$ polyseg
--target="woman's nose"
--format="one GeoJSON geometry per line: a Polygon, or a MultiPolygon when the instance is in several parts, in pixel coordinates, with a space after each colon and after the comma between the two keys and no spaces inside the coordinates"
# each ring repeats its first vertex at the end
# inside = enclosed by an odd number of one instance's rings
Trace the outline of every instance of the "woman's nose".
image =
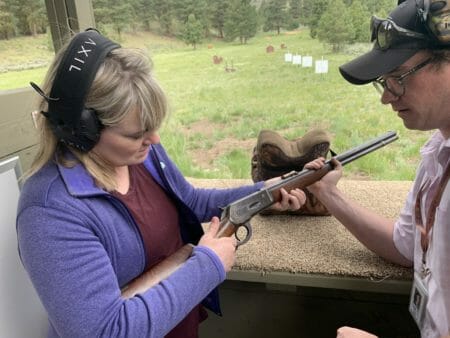
{"type": "Polygon", "coordinates": [[[152,132],[148,131],[150,132],[146,132],[144,138],[143,143],[147,145],[160,143],[160,137],[158,133],[156,132],[152,132]]]}

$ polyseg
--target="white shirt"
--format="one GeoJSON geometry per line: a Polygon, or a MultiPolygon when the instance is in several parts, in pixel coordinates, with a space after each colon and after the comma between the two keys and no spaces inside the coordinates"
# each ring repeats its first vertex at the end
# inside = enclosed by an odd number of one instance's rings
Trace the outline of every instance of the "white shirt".
{"type": "MultiPolygon", "coordinates": [[[[424,280],[429,296],[423,324],[420,329],[422,338],[432,338],[444,336],[450,334],[450,184],[447,184],[442,196],[440,203],[436,210],[435,222],[429,234],[430,243],[426,256],[427,267],[431,270],[431,274],[424,280]]],[[[434,194],[432,190],[437,187],[450,157],[450,139],[445,139],[438,130],[421,149],[422,160],[417,172],[413,187],[409,193],[405,204],[395,225],[393,239],[396,247],[402,255],[414,262],[414,269],[417,273],[422,267],[422,248],[420,242],[420,233],[416,226],[415,217],[415,207],[416,197],[422,185],[427,184],[422,194],[421,206],[422,216],[422,223],[426,225],[426,214],[434,194]]]]}

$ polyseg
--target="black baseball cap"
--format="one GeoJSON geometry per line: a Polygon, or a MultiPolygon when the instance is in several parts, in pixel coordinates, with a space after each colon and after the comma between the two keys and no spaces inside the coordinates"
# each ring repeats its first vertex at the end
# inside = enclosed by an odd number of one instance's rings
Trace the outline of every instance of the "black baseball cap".
{"type": "Polygon", "coordinates": [[[399,1],[399,5],[389,14],[387,19],[391,20],[394,24],[401,28],[424,35],[424,40],[406,36],[393,42],[389,47],[382,49],[375,40],[372,50],[339,67],[340,73],[345,79],[351,83],[359,85],[370,83],[381,76],[394,70],[405,62],[419,51],[430,47],[434,41],[421,17],[420,9],[423,8],[423,0],[408,0],[404,1],[399,1]]]}

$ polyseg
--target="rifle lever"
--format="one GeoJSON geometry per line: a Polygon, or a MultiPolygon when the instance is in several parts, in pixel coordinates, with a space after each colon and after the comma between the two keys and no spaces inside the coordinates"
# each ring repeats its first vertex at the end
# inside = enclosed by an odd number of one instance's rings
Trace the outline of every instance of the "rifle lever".
{"type": "Polygon", "coordinates": [[[252,228],[250,222],[247,222],[242,225],[238,227],[237,231],[235,233],[235,238],[237,239],[237,243],[236,247],[240,247],[239,246],[244,244],[247,243],[252,236],[252,228]],[[244,239],[242,241],[239,236],[238,231],[241,228],[245,228],[246,232],[246,235],[244,239]]]}

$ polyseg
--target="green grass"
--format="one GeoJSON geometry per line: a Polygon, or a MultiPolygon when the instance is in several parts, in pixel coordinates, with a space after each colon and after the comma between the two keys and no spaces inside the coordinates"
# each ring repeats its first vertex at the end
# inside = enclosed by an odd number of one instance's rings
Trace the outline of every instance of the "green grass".
{"type": "Polygon", "coordinates": [[[21,64],[33,63],[51,60],[51,59],[54,54],[49,35],[43,34],[45,35],[38,35],[35,37],[20,37],[8,40],[0,40],[0,56],[1,54],[0,68],[7,66],[14,66],[21,64]]]}
{"type": "MultiPolygon", "coordinates": [[[[347,166],[345,172],[347,176],[389,180],[412,180],[418,160],[419,148],[430,134],[405,130],[401,121],[390,108],[380,104],[378,95],[372,86],[353,86],[346,82],[338,73],[338,66],[367,50],[371,46],[363,44],[351,46],[344,52],[334,55],[326,46],[310,38],[307,30],[302,30],[297,34],[260,34],[246,45],[212,40],[204,43],[195,50],[176,40],[143,33],[122,36],[121,42],[124,47],[138,47],[147,49],[154,62],[156,76],[167,93],[173,112],[161,131],[163,143],[185,175],[194,177],[217,178],[250,178],[251,147],[261,129],[272,129],[289,138],[297,138],[312,128],[324,128],[332,134],[332,149],[339,153],[390,130],[398,131],[400,140],[347,166]],[[284,63],[284,55],[287,51],[329,60],[329,74],[315,74],[313,69],[303,68],[284,63]],[[212,61],[214,55],[222,56],[224,63],[216,65],[212,61]],[[234,66],[236,72],[225,72],[225,63],[234,66]],[[275,53],[266,53],[265,48],[270,44],[275,47],[275,53]],[[214,151],[220,142],[223,147],[218,154],[214,151]],[[288,47],[284,50],[280,49],[282,42],[288,47]],[[232,145],[228,149],[222,145],[228,143],[232,145]]],[[[31,70],[4,73],[0,74],[0,90],[26,86],[31,79],[38,83],[43,79],[45,67],[31,70]]],[[[0,40],[0,60],[7,58],[8,52],[0,40]]],[[[47,36],[42,36],[42,46],[47,45],[47,36]]]]}
{"type": "Polygon", "coordinates": [[[43,79],[48,68],[44,68],[40,68],[23,70],[19,71],[12,71],[4,73],[0,73],[0,91],[2,90],[18,88],[28,86],[29,82],[32,81],[38,83],[42,82],[43,79]]]}

